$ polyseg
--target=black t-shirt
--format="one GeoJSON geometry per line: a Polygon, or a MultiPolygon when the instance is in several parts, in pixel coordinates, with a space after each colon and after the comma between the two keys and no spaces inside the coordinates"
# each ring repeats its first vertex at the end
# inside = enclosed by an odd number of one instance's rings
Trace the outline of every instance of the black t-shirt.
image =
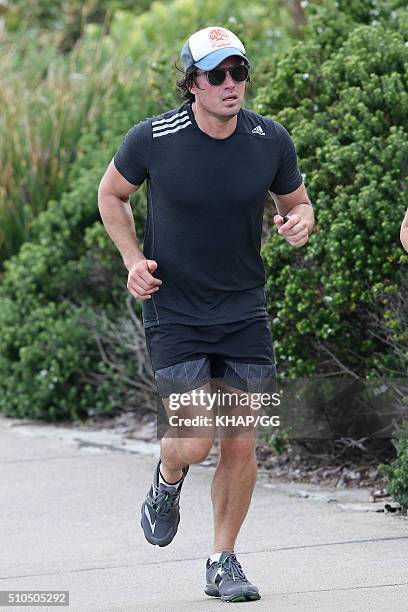
{"type": "Polygon", "coordinates": [[[245,109],[238,111],[236,130],[226,139],[216,139],[204,133],[197,125],[190,103],[141,122],[131,128],[114,157],[115,166],[125,179],[138,186],[147,178],[148,210],[144,238],[143,252],[146,258],[156,260],[158,264],[155,276],[162,280],[162,285],[150,300],[143,301],[143,321],[145,327],[162,324],[175,323],[195,325],[222,324],[266,315],[264,286],[265,272],[260,252],[263,214],[268,190],[278,194],[288,194],[302,185],[302,176],[298,168],[295,148],[287,131],[280,123],[245,109]]]}

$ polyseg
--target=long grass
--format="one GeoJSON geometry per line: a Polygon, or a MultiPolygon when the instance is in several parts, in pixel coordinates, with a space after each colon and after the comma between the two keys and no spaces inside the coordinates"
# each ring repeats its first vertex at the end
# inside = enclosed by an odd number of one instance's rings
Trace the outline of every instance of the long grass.
{"type": "Polygon", "coordinates": [[[80,42],[68,56],[58,54],[58,34],[43,33],[35,38],[33,33],[27,32],[0,42],[0,152],[1,168],[0,191],[0,255],[2,259],[9,257],[29,235],[31,219],[53,199],[58,200],[65,188],[69,167],[75,157],[77,144],[84,128],[89,130],[112,90],[117,74],[117,66],[107,54],[105,46],[95,41],[80,42]]]}

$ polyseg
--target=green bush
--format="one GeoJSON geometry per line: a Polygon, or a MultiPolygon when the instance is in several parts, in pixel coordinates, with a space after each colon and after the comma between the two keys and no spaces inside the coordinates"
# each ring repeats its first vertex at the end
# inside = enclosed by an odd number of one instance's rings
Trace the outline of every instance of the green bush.
{"type": "Polygon", "coordinates": [[[110,49],[96,40],[84,40],[66,57],[60,55],[55,46],[56,37],[50,34],[39,36],[33,31],[24,35],[10,36],[1,42],[0,67],[0,154],[2,169],[0,181],[0,260],[9,257],[17,251],[22,242],[30,238],[33,218],[46,207],[50,199],[59,200],[66,189],[69,171],[76,157],[78,143],[83,132],[92,130],[92,125],[113,94],[118,80],[126,70],[121,65],[120,58],[113,57],[110,49]]]}
{"type": "MultiPolygon", "coordinates": [[[[408,205],[408,192],[406,187],[408,148],[408,73],[408,16],[402,9],[371,25],[355,24],[349,15],[360,9],[360,21],[370,21],[369,2],[355,0],[343,15],[344,3],[327,1],[310,21],[310,32],[304,42],[295,45],[271,69],[267,86],[257,93],[255,109],[282,122],[291,132],[297,147],[302,172],[316,212],[316,229],[308,245],[300,250],[293,249],[277,236],[271,236],[263,250],[268,272],[267,291],[279,366],[288,376],[304,376],[315,374],[374,376],[393,360],[392,349],[367,333],[367,308],[373,308],[384,313],[383,295],[406,269],[407,257],[403,253],[399,240],[399,226],[408,205]],[[338,38],[340,26],[342,34],[340,48],[338,38]]],[[[391,3],[377,2],[379,12],[391,3]]]]}
{"type": "Polygon", "coordinates": [[[0,399],[0,409],[4,414],[18,417],[38,418],[48,420],[57,420],[63,418],[77,419],[86,414],[88,406],[92,405],[102,412],[106,409],[108,390],[100,387],[96,390],[92,386],[81,381],[82,373],[91,367],[90,352],[92,348],[92,341],[84,326],[78,325],[76,313],[65,305],[51,302],[31,310],[29,317],[18,320],[12,300],[1,299],[0,325],[6,331],[2,334],[0,348],[1,352],[0,367],[2,378],[2,393],[0,399]]]}
{"type": "MultiPolygon", "coordinates": [[[[308,6],[309,22],[303,43],[294,45],[271,70],[266,85],[255,101],[256,109],[281,121],[289,128],[296,143],[306,184],[315,207],[317,226],[308,246],[297,253],[274,235],[263,248],[268,270],[269,309],[272,315],[276,351],[281,372],[289,376],[319,375],[405,378],[408,367],[407,305],[408,301],[407,272],[408,259],[399,243],[399,227],[408,203],[406,161],[408,157],[407,118],[408,17],[405,2],[356,0],[334,2],[330,1],[308,6]]],[[[401,439],[398,459],[386,469],[390,480],[389,490],[395,499],[406,509],[408,486],[406,433],[401,439]]]]}
{"type": "Polygon", "coordinates": [[[28,29],[56,31],[59,33],[58,40],[58,48],[64,52],[71,50],[82,34],[87,23],[109,23],[109,19],[116,10],[122,9],[130,11],[134,14],[140,14],[149,8],[152,0],[101,0],[97,2],[92,0],[14,0],[4,6],[0,5],[0,14],[3,13],[4,22],[7,30],[12,32],[16,31],[26,33],[28,29]]]}
{"type": "Polygon", "coordinates": [[[399,436],[399,448],[397,458],[389,465],[380,464],[379,470],[387,476],[388,480],[388,491],[395,501],[399,503],[402,509],[403,513],[407,514],[408,506],[408,421],[401,428],[399,436]]]}
{"type": "MultiPolygon", "coordinates": [[[[127,291],[125,270],[110,240],[102,234],[97,203],[97,191],[100,179],[109,161],[114,145],[118,143],[131,122],[131,111],[127,102],[129,94],[137,96],[140,89],[137,81],[130,85],[118,84],[116,88],[117,96],[88,132],[80,140],[77,159],[70,169],[66,190],[60,201],[50,201],[48,207],[33,220],[30,242],[25,242],[17,255],[5,262],[5,271],[0,289],[0,377],[1,383],[0,410],[6,414],[48,419],[79,418],[95,412],[109,411],[111,405],[106,387],[94,388],[85,381],[87,369],[103,372],[103,365],[98,357],[94,339],[82,320],[86,314],[90,316],[97,304],[104,304],[106,312],[114,318],[127,291]],[[124,87],[128,96],[122,96],[124,87]]],[[[143,198],[138,192],[133,199],[134,204],[143,198]]]]}
{"type": "Polygon", "coordinates": [[[377,371],[377,377],[402,378],[406,377],[408,357],[408,275],[405,268],[403,274],[397,276],[395,284],[388,284],[384,289],[384,285],[376,289],[377,300],[368,306],[366,333],[378,341],[376,351],[372,356],[374,361],[379,364],[377,371]],[[384,346],[388,348],[384,353],[384,346]]]}

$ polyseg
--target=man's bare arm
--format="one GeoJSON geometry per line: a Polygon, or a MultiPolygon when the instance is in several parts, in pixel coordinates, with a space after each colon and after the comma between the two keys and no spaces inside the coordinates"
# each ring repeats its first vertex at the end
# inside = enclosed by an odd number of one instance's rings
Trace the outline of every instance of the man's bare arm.
{"type": "Polygon", "coordinates": [[[138,190],[140,186],[128,182],[117,170],[112,159],[100,183],[98,191],[98,204],[100,213],[105,229],[121,254],[124,265],[129,271],[127,287],[134,296],[140,299],[149,299],[152,293],[158,289],[161,283],[161,279],[155,278],[152,274],[157,268],[157,262],[145,258],[139,247],[135,229],[134,220],[129,198],[132,193],[138,190]]]}
{"type": "Polygon", "coordinates": [[[98,204],[101,217],[106,230],[118,249],[122,257],[124,264],[128,270],[136,261],[144,257],[139,248],[138,242],[135,229],[134,220],[129,198],[132,193],[138,190],[140,186],[129,183],[116,169],[112,159],[100,183],[98,193],[98,204]]]}
{"type": "Polygon", "coordinates": [[[303,182],[298,189],[288,194],[282,195],[271,193],[276,204],[279,215],[274,216],[274,221],[278,228],[278,232],[282,234],[290,245],[297,247],[304,245],[308,240],[310,234],[314,227],[314,216],[313,207],[306,190],[303,182]],[[290,214],[290,219],[285,223],[282,217],[290,214]]]}
{"type": "Polygon", "coordinates": [[[408,208],[407,210],[401,226],[400,235],[400,239],[403,246],[408,253],[408,208]]]}

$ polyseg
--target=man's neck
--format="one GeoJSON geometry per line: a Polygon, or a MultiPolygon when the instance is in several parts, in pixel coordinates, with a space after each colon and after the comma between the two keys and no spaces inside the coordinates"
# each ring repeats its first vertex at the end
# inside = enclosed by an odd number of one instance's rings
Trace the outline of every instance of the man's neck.
{"type": "Polygon", "coordinates": [[[237,124],[237,115],[229,118],[222,119],[212,115],[193,102],[192,105],[192,110],[197,124],[201,131],[214,138],[223,139],[227,138],[235,131],[237,124]]]}

